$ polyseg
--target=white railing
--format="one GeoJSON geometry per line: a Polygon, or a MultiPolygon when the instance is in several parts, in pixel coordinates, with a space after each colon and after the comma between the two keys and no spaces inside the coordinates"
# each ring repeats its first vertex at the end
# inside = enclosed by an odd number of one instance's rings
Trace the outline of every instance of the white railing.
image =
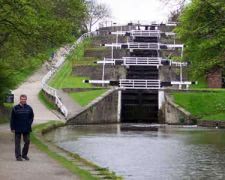
{"type": "Polygon", "coordinates": [[[111,27],[116,26],[128,26],[128,24],[129,24],[133,26],[146,26],[150,25],[161,26],[159,25],[163,24],[167,26],[177,26],[177,22],[164,22],[158,23],[150,21],[135,21],[127,23],[122,23],[124,24],[114,22],[112,21],[103,21],[105,22],[100,22],[98,26],[99,26],[99,28],[111,27]]]}
{"type": "Polygon", "coordinates": [[[88,32],[79,37],[77,41],[68,49],[62,54],[60,54],[60,58],[51,70],[48,71],[48,72],[43,78],[41,82],[42,90],[49,95],[55,98],[55,103],[56,105],[60,110],[65,117],[68,117],[69,113],[68,110],[60,98],[57,93],[57,89],[54,88],[48,85],[48,82],[53,76],[60,68],[65,61],[66,60],[66,56],[79,45],[82,41],[88,37],[91,37],[96,35],[96,32],[88,32]]]}
{"type": "Polygon", "coordinates": [[[155,80],[145,79],[147,80],[141,79],[120,79],[119,82],[119,87],[123,89],[156,89],[156,90],[161,88],[161,84],[160,80],[155,80]]]}
{"type": "Polygon", "coordinates": [[[131,33],[132,36],[145,37],[160,37],[160,33],[162,33],[158,30],[132,30],[131,33]]]}
{"type": "Polygon", "coordinates": [[[118,43],[106,44],[103,46],[108,47],[114,47],[121,48],[136,49],[141,49],[156,50],[160,50],[160,45],[162,44],[156,43],[138,43],[130,42],[128,43],[118,43]]]}
{"type": "Polygon", "coordinates": [[[163,65],[161,63],[161,58],[155,57],[124,57],[121,59],[106,58],[105,57],[103,61],[97,61],[97,64],[111,64],[116,65],[118,61],[119,62],[123,63],[121,65],[127,66],[125,65],[133,66],[131,65],[140,66],[144,66],[142,65],[149,66],[159,66],[163,65]]]}
{"type": "Polygon", "coordinates": [[[109,34],[116,35],[120,35],[125,36],[125,35],[129,36],[138,37],[156,37],[160,38],[161,36],[161,34],[165,34],[167,36],[174,36],[177,34],[173,32],[163,32],[159,30],[132,30],[130,31],[118,31],[112,32],[109,34]]]}
{"type": "Polygon", "coordinates": [[[160,35],[162,32],[158,30],[133,30],[129,31],[121,31],[111,32],[111,34],[116,35],[126,35],[128,34],[129,36],[138,37],[156,37],[160,38],[160,35]]]}
{"type": "Polygon", "coordinates": [[[133,49],[140,49],[157,50],[165,49],[170,50],[174,50],[174,48],[179,48],[183,49],[184,47],[184,45],[182,44],[169,44],[153,43],[141,43],[133,42],[129,42],[127,43],[117,43],[107,44],[103,44],[103,46],[108,47],[122,48],[133,49]]]}
{"type": "Polygon", "coordinates": [[[148,49],[159,50],[160,48],[160,44],[158,43],[128,43],[128,48],[131,49],[148,49]]]}

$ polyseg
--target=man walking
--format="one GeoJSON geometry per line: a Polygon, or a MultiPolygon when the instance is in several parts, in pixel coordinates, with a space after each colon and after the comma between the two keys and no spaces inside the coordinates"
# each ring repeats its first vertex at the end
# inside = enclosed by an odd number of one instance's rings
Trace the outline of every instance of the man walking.
{"type": "Polygon", "coordinates": [[[27,96],[25,95],[21,95],[20,98],[20,103],[17,105],[13,107],[11,115],[10,126],[12,132],[15,133],[15,152],[16,160],[18,161],[22,161],[22,158],[26,160],[30,160],[29,159],[27,155],[29,150],[30,138],[30,132],[32,131],[31,126],[33,122],[34,114],[32,108],[26,103],[27,101],[27,96]],[[24,146],[22,150],[22,156],[21,153],[21,136],[23,136],[24,146]]]}

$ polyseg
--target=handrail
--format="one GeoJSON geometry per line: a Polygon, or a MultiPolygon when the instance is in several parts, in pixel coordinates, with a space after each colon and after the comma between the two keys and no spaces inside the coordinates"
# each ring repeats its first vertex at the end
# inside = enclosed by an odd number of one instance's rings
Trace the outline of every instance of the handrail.
{"type": "Polygon", "coordinates": [[[155,80],[151,79],[120,79],[119,82],[119,87],[123,89],[160,89],[160,80],[156,79],[155,80]]]}
{"type": "Polygon", "coordinates": [[[66,51],[64,54],[60,54],[60,58],[51,70],[49,70],[47,74],[42,78],[41,85],[43,91],[49,95],[55,98],[55,103],[65,117],[68,117],[69,113],[67,107],[65,106],[60,98],[57,93],[57,89],[54,88],[48,85],[48,82],[53,76],[60,68],[64,63],[66,59],[66,56],[70,54],[71,51],[77,48],[77,47],[82,41],[88,37],[91,37],[96,35],[97,34],[94,30],[94,32],[89,32],[84,34],[80,36],[74,44],[68,49],[66,51]]]}

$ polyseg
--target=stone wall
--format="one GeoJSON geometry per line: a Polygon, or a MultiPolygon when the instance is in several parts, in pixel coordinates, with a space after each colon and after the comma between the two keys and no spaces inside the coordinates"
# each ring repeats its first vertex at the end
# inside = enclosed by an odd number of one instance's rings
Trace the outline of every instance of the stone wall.
{"type": "Polygon", "coordinates": [[[74,117],[68,120],[66,124],[71,125],[91,124],[102,124],[117,123],[118,105],[118,91],[116,90],[109,90],[103,95],[99,97],[89,105],[83,110],[74,117]]]}
{"type": "Polygon", "coordinates": [[[130,25],[132,26],[125,25],[123,26],[118,26],[104,27],[99,29],[99,34],[102,35],[106,35],[110,33],[108,32],[123,31],[129,31],[136,28],[135,27],[135,26],[130,25]]]}
{"type": "Polygon", "coordinates": [[[83,92],[95,90],[100,90],[105,88],[96,87],[92,87],[94,88],[65,88],[61,89],[64,91],[62,92],[68,93],[83,92]]]}
{"type": "MultiPolygon", "coordinates": [[[[88,65],[90,66],[75,66],[73,69],[73,75],[77,76],[81,76],[88,77],[93,80],[101,80],[102,78],[102,65],[98,65],[94,66],[88,65]]],[[[106,65],[105,68],[105,80],[117,80],[121,78],[125,78],[126,72],[126,71],[122,66],[118,66],[114,67],[111,65],[106,65]]]]}
{"type": "Polygon", "coordinates": [[[165,98],[165,103],[162,108],[162,110],[163,118],[165,119],[165,123],[170,124],[195,124],[196,122],[196,121],[191,115],[191,114],[184,109],[178,105],[174,103],[169,95],[166,95],[165,98]]]}
{"type": "Polygon", "coordinates": [[[208,127],[212,127],[225,128],[225,121],[217,121],[211,120],[213,121],[205,120],[198,120],[197,123],[198,126],[208,127]]]}
{"type": "MultiPolygon", "coordinates": [[[[101,60],[103,60],[105,58],[111,58],[112,56],[112,51],[110,47],[106,48],[108,47],[103,47],[101,48],[90,48],[85,50],[84,55],[86,57],[95,57],[101,60]]],[[[128,55],[127,53],[128,53],[126,49],[115,49],[114,47],[113,57],[116,58],[121,58],[128,55]]]]}
{"type": "MultiPolygon", "coordinates": [[[[116,35],[102,35],[100,36],[94,37],[91,43],[91,47],[99,47],[103,44],[107,44],[116,43],[116,39],[117,39],[116,35]]],[[[129,37],[119,36],[118,37],[118,42],[122,43],[126,43],[127,41],[127,37],[129,40],[129,37]]]]}

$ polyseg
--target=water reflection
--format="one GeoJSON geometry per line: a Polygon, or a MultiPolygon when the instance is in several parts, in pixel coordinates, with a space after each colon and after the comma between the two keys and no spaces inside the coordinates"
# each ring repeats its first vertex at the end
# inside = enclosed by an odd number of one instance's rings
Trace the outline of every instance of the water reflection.
{"type": "Polygon", "coordinates": [[[72,152],[75,152],[88,159],[104,167],[108,167],[112,170],[125,177],[125,179],[146,180],[153,179],[170,179],[174,180],[179,179],[225,179],[225,131],[216,129],[190,128],[172,128],[167,126],[158,128],[158,131],[121,131],[120,125],[95,125],[91,126],[71,126],[60,128],[48,134],[47,138],[53,141],[63,148],[72,152]]]}

